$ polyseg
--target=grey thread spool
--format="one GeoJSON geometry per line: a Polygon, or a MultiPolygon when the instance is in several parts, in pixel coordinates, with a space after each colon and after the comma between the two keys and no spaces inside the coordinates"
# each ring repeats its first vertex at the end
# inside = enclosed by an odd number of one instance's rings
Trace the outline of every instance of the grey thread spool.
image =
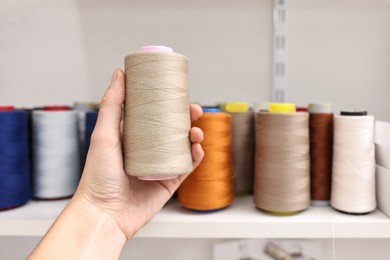
{"type": "Polygon", "coordinates": [[[253,111],[249,111],[245,112],[231,112],[232,124],[233,158],[234,166],[235,188],[235,193],[237,196],[251,194],[253,191],[254,165],[254,148],[255,143],[254,122],[255,116],[253,111]]]}
{"type": "Polygon", "coordinates": [[[80,158],[78,124],[78,113],[75,111],[33,111],[32,116],[32,142],[33,164],[33,197],[43,199],[56,199],[65,198],[73,195],[77,187],[81,173],[80,166],[80,158]]]}
{"type": "Polygon", "coordinates": [[[189,133],[191,126],[189,106],[188,81],[188,61],[184,55],[173,52],[171,48],[160,46],[147,46],[142,48],[140,52],[131,53],[125,57],[126,89],[126,95],[124,117],[124,164],[126,173],[144,180],[161,180],[175,178],[179,175],[191,172],[193,168],[192,164],[191,145],[189,138],[189,133]]]}

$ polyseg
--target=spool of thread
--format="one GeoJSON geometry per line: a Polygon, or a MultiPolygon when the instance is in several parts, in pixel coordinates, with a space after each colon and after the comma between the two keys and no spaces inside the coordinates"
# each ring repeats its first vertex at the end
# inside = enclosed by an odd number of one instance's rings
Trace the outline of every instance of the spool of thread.
{"type": "Polygon", "coordinates": [[[230,113],[232,122],[233,157],[234,173],[234,185],[235,195],[239,196],[251,194],[253,191],[254,163],[254,148],[255,142],[254,119],[254,115],[253,111],[250,111],[247,103],[239,102],[232,103],[225,103],[224,105],[225,111],[230,113]]]}
{"type": "MultiPolygon", "coordinates": [[[[256,144],[255,167],[254,202],[256,207],[273,214],[283,215],[294,214],[309,207],[310,201],[310,175],[308,113],[302,112],[293,113],[287,112],[272,113],[264,112],[260,112],[256,114],[256,144]]],[[[293,111],[291,104],[287,104],[287,111],[293,111]]],[[[283,111],[283,106],[278,107],[278,111],[283,111]]],[[[270,111],[276,108],[270,105],[270,111]]]]}
{"type": "Polygon", "coordinates": [[[188,79],[188,70],[187,59],[184,55],[173,52],[171,48],[160,46],[145,46],[138,52],[132,53],[126,56],[125,61],[126,83],[126,96],[124,118],[124,163],[126,172],[143,180],[161,180],[175,178],[179,175],[191,172],[193,168],[192,163],[191,144],[188,137],[191,125],[189,108],[188,79]]]}
{"type": "Polygon", "coordinates": [[[204,133],[204,139],[202,146],[205,153],[203,160],[195,170],[181,185],[178,191],[178,200],[181,205],[186,208],[198,211],[206,212],[213,211],[225,208],[230,205],[234,198],[233,187],[232,145],[231,132],[231,116],[223,112],[204,112],[203,116],[192,124],[202,129],[204,133]]]}
{"type": "Polygon", "coordinates": [[[87,148],[85,147],[86,143],[86,135],[87,137],[86,130],[86,123],[87,125],[86,118],[86,113],[91,112],[89,111],[94,111],[95,107],[95,104],[91,102],[75,102],[73,109],[78,112],[79,137],[80,143],[81,168],[83,168],[85,163],[86,156],[85,156],[87,152],[87,148]]]}
{"type": "Polygon", "coordinates": [[[81,173],[80,166],[80,158],[78,124],[78,113],[69,109],[69,107],[65,107],[61,110],[50,107],[45,107],[44,111],[33,111],[32,116],[32,141],[33,163],[33,197],[40,199],[59,199],[69,197],[73,195],[77,187],[81,173]]]}
{"type": "Polygon", "coordinates": [[[390,188],[389,190],[390,183],[390,169],[383,167],[379,165],[376,165],[376,192],[378,205],[378,209],[382,211],[385,214],[390,217],[390,188]]]}
{"type": "Polygon", "coordinates": [[[20,110],[14,110],[14,107],[10,106],[0,106],[0,211],[17,207],[27,203],[31,196],[30,185],[29,143],[28,118],[28,112],[20,110]]]}
{"type": "Polygon", "coordinates": [[[98,115],[98,111],[88,111],[90,112],[86,112],[86,119],[85,124],[86,122],[85,129],[86,129],[85,134],[85,153],[84,157],[86,158],[90,145],[90,143],[91,137],[97,121],[98,115]]]}
{"type": "Polygon", "coordinates": [[[278,260],[293,260],[293,257],[284,249],[282,247],[271,241],[267,243],[264,250],[266,254],[272,257],[273,259],[278,260]]]}
{"type": "Polygon", "coordinates": [[[374,141],[374,117],[367,115],[367,112],[363,113],[360,111],[353,114],[355,112],[341,112],[342,115],[334,117],[334,134],[333,157],[333,167],[331,197],[331,206],[337,210],[345,213],[354,214],[366,214],[372,211],[376,208],[375,188],[375,164],[374,141]]]}
{"type": "Polygon", "coordinates": [[[331,188],[332,160],[333,142],[333,116],[332,109],[330,104],[324,103],[326,104],[309,104],[309,118],[310,140],[310,154],[311,176],[311,193],[312,205],[317,206],[329,206],[331,188]]]}
{"type": "Polygon", "coordinates": [[[385,168],[390,169],[390,123],[381,121],[376,121],[375,124],[375,149],[376,161],[377,165],[379,165],[385,168]]]}

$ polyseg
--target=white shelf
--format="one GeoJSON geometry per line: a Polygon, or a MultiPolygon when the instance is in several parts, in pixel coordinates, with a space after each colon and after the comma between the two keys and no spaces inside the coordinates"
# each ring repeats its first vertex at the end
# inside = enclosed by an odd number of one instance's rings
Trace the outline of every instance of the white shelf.
{"type": "MultiPolygon", "coordinates": [[[[346,215],[335,211],[328,207],[312,207],[305,211],[292,216],[274,216],[266,214],[256,209],[252,202],[252,196],[237,198],[229,208],[213,213],[196,213],[180,207],[175,200],[170,201],[156,217],[138,233],[136,237],[147,238],[334,238],[390,238],[390,219],[378,210],[367,215],[361,216],[346,215]]],[[[55,219],[69,201],[32,201],[22,207],[0,213],[0,236],[40,236],[44,235],[55,219]]]]}

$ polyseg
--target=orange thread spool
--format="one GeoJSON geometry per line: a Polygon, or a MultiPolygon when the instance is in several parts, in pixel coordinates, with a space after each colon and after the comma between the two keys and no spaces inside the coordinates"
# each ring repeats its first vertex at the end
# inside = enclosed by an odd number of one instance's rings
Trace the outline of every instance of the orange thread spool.
{"type": "Polygon", "coordinates": [[[230,205],[234,198],[233,187],[232,143],[231,122],[231,117],[229,114],[222,112],[211,113],[205,112],[202,117],[193,123],[193,126],[201,128],[204,133],[204,141],[201,143],[205,153],[204,159],[198,167],[181,185],[178,191],[178,200],[181,205],[190,209],[202,211],[210,211],[224,208],[230,205]]]}

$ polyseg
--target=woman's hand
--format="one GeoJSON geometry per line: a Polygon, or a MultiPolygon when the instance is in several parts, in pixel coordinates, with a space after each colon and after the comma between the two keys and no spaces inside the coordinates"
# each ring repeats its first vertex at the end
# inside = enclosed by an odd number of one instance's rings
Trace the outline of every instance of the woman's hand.
{"type": "MultiPolygon", "coordinates": [[[[124,245],[139,229],[153,218],[164,205],[188,174],[182,175],[176,179],[161,181],[141,181],[126,174],[124,170],[121,139],[122,106],[125,98],[125,81],[123,72],[118,69],[114,71],[111,83],[103,97],[96,126],[92,138],[83,174],[78,188],[74,196],[29,258],[30,259],[113,259],[118,258],[124,245]]],[[[198,128],[192,128],[189,133],[192,144],[192,155],[194,168],[200,163],[204,154],[200,143],[203,139],[203,132],[198,128]]],[[[202,109],[196,105],[190,105],[191,119],[195,120],[202,115],[202,109]]]]}
{"type": "MultiPolygon", "coordinates": [[[[124,74],[120,69],[116,69],[112,78],[112,81],[103,98],[102,101],[96,126],[93,133],[84,171],[76,196],[77,199],[83,200],[92,206],[111,215],[115,220],[128,239],[132,237],[138,229],[151,220],[173,194],[187,175],[182,175],[178,178],[170,180],[158,181],[142,181],[125,173],[123,163],[121,136],[122,107],[125,97],[125,81],[124,74]]],[[[203,151],[200,143],[203,139],[203,132],[198,128],[192,128],[190,132],[190,137],[192,144],[192,152],[194,168],[198,166],[203,157],[203,151]]],[[[202,111],[199,105],[191,105],[190,109],[191,113],[191,119],[196,120],[202,115],[202,111]]]]}

